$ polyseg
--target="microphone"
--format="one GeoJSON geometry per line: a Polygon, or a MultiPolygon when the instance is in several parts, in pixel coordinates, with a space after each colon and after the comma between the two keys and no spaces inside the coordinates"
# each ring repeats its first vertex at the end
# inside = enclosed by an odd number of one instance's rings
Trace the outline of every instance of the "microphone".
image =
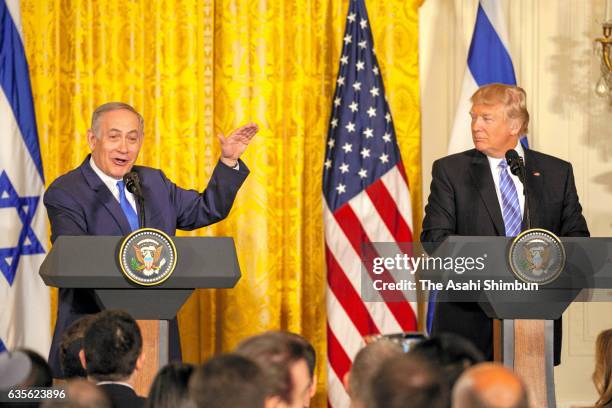
{"type": "Polygon", "coordinates": [[[142,197],[139,175],[134,171],[124,174],[123,179],[126,189],[131,193],[138,197],[142,197]]]}
{"type": "Polygon", "coordinates": [[[517,176],[523,185],[523,192],[525,197],[524,214],[525,212],[526,228],[531,230],[531,222],[528,189],[526,181],[526,171],[523,159],[514,149],[506,151],[505,158],[507,163],[513,175],[517,176]]]}
{"type": "Polygon", "coordinates": [[[512,149],[507,151],[505,155],[506,161],[513,175],[517,176],[521,182],[521,183],[525,184],[525,179],[524,175],[525,171],[523,159],[518,154],[515,149],[512,149]]]}
{"type": "Polygon", "coordinates": [[[139,207],[139,220],[140,228],[145,228],[145,216],[144,197],[142,193],[141,185],[139,176],[137,172],[133,171],[128,173],[123,176],[123,180],[127,190],[135,196],[137,200],[139,207]]]}

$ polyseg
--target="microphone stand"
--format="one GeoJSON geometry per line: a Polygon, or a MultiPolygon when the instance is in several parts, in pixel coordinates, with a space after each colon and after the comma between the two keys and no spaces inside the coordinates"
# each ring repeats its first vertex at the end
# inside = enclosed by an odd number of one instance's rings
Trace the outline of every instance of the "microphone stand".
{"type": "Polygon", "coordinates": [[[139,209],[139,222],[140,228],[145,228],[145,213],[144,198],[141,194],[137,196],[137,198],[139,209]]]}

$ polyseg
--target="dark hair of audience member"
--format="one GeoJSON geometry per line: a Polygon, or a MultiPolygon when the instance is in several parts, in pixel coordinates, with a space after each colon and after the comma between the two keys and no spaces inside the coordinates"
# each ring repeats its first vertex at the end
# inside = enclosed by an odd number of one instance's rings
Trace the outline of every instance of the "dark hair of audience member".
{"type": "Polygon", "coordinates": [[[99,381],[119,381],[127,379],[133,372],[136,366],[136,362],[142,351],[142,338],[140,330],[135,320],[127,312],[115,310],[106,310],[99,313],[96,318],[90,325],[85,334],[83,341],[83,348],[85,356],[87,375],[99,381]]]}
{"type": "Polygon", "coordinates": [[[372,408],[444,408],[449,406],[450,397],[448,386],[439,369],[419,356],[406,354],[396,358],[386,360],[376,374],[372,382],[372,408]]]}
{"type": "Polygon", "coordinates": [[[227,407],[238,408],[263,408],[267,393],[266,384],[261,368],[253,361],[245,357],[235,354],[224,354],[212,358],[194,371],[189,382],[189,395],[198,408],[223,408],[227,407]]]}
{"type": "Polygon", "coordinates": [[[79,353],[83,346],[83,340],[86,330],[97,315],[86,315],[71,324],[62,335],[59,347],[60,363],[65,379],[80,377],[84,378],[88,375],[82,366],[79,357],[79,353]]]}
{"type": "Polygon", "coordinates": [[[307,364],[310,376],[313,378],[315,373],[316,363],[316,352],[314,348],[310,342],[304,337],[295,333],[287,332],[288,335],[294,340],[302,344],[305,349],[304,357],[307,364]]]}
{"type": "Polygon", "coordinates": [[[307,361],[307,353],[305,348],[302,343],[294,340],[293,337],[285,332],[275,331],[271,331],[259,335],[250,337],[239,344],[235,351],[238,354],[251,359],[257,363],[263,371],[268,387],[268,396],[278,396],[283,402],[292,403],[292,396],[293,386],[290,369],[291,365],[302,360],[307,361]]]}
{"type": "Polygon", "coordinates": [[[608,408],[612,407],[612,329],[608,329],[600,333],[597,338],[596,342],[595,359],[595,369],[592,377],[596,389],[599,395],[599,398],[595,404],[595,408],[608,408]]]}
{"type": "Polygon", "coordinates": [[[464,370],[474,365],[484,361],[484,357],[480,351],[468,340],[461,336],[449,333],[441,333],[416,344],[408,353],[423,357],[424,359],[440,368],[443,374],[448,381],[450,390],[464,370]]]}
{"type": "Polygon", "coordinates": [[[66,398],[56,399],[46,399],[40,406],[40,408],[111,408],[112,406],[104,392],[94,384],[84,379],[75,379],[67,381],[62,387],[66,393],[66,398]]]}
{"type": "Polygon", "coordinates": [[[21,385],[23,387],[51,387],[53,384],[53,379],[50,367],[44,358],[32,350],[28,349],[18,349],[27,355],[33,365],[28,376],[21,385]]]}
{"type": "Polygon", "coordinates": [[[171,363],[162,368],[157,374],[150,389],[145,407],[150,408],[179,408],[188,406],[189,402],[188,387],[190,378],[195,369],[193,365],[189,364],[171,363]]]}
{"type": "Polygon", "coordinates": [[[382,365],[387,359],[400,357],[404,354],[400,345],[389,340],[381,339],[367,345],[358,352],[355,357],[348,376],[348,381],[345,380],[345,385],[349,394],[353,406],[366,407],[372,405],[372,380],[382,365]]]}

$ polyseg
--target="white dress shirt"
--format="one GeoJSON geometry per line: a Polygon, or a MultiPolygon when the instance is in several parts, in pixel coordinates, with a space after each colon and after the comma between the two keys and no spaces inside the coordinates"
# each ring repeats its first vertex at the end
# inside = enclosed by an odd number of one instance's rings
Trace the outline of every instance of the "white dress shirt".
{"type": "MultiPolygon", "coordinates": [[[[117,181],[122,179],[116,179],[104,173],[95,163],[92,156],[90,158],[90,165],[94,171],[102,181],[108,188],[118,202],[119,202],[119,190],[117,186],[117,181]]],[[[137,214],[136,203],[134,195],[126,189],[124,187],[126,197],[131,206],[137,214]]]]}

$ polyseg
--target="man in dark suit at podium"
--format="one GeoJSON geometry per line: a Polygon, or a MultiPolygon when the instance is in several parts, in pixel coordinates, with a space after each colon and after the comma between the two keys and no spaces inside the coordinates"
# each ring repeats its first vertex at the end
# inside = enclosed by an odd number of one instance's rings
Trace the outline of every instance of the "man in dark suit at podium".
{"type": "MultiPolygon", "coordinates": [[[[131,106],[117,101],[99,106],[93,113],[91,127],[87,135],[91,153],[79,167],[60,177],[51,184],[44,195],[44,201],[50,220],[52,242],[60,235],[98,235],[121,236],[139,228],[139,213],[134,196],[124,187],[123,176],[132,170],[139,174],[145,209],[145,226],[161,230],[170,235],[175,235],[176,229],[192,230],[220,221],[228,215],[238,190],[250,172],[245,164],[239,159],[258,130],[257,124],[249,124],[239,128],[226,137],[218,135],[221,145],[221,157],[214,170],[207,188],[201,193],[180,188],[167,178],[161,170],[134,165],[144,139],[144,122],[142,116],[131,106]]],[[[58,346],[62,332],[74,321],[84,315],[100,312],[91,289],[59,289],[57,320],[49,357],[49,362],[56,378],[63,378],[59,363],[58,346]]],[[[170,360],[180,359],[180,352],[177,323],[175,319],[170,322],[170,360]]]]}
{"type": "MultiPolygon", "coordinates": [[[[586,237],[589,233],[578,198],[571,164],[560,159],[531,150],[523,148],[519,142],[520,136],[527,133],[529,117],[526,107],[526,93],[521,87],[499,84],[482,86],[472,97],[471,128],[475,149],[448,156],[434,162],[432,170],[432,182],[420,240],[425,243],[441,243],[448,235],[475,236],[502,236],[515,237],[525,226],[525,199],[523,193],[523,184],[510,172],[504,157],[508,150],[515,149],[524,160],[529,199],[531,227],[546,229],[561,237],[579,236],[586,237]]],[[[432,330],[433,334],[444,332],[456,333],[472,341],[490,361],[493,356],[493,337],[492,322],[476,303],[458,303],[443,302],[436,304],[432,330]]],[[[561,336],[560,320],[555,325],[555,365],[560,362],[561,336]]]]}

